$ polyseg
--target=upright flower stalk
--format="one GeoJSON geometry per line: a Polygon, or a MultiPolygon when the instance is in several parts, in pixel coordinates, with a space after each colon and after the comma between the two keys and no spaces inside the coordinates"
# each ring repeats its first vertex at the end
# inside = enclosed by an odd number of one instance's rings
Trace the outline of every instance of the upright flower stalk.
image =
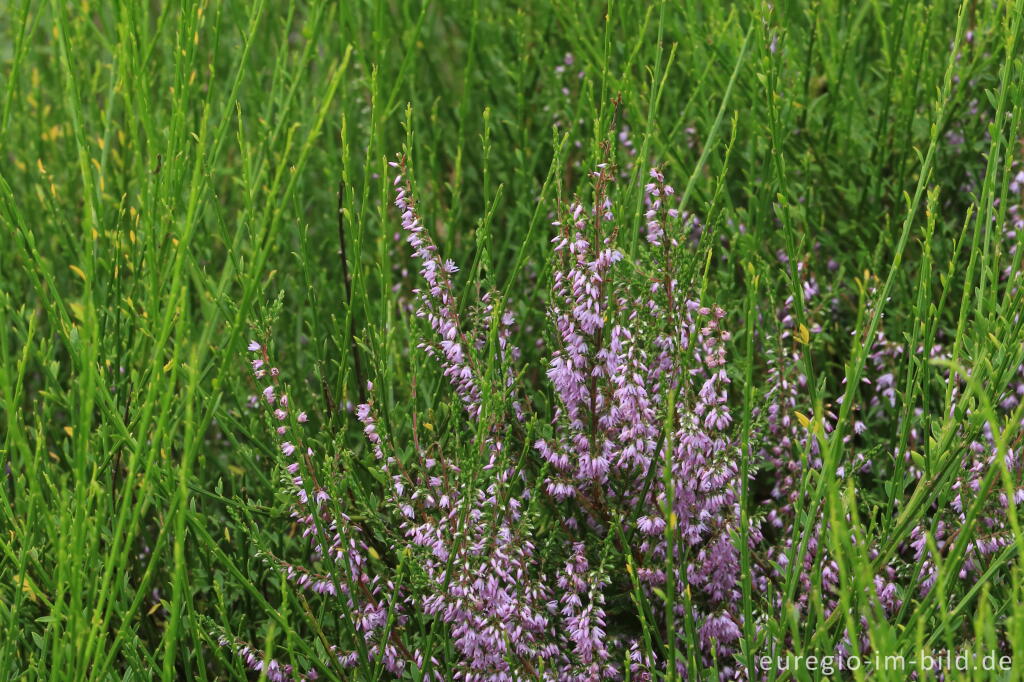
{"type": "MultiPolygon", "coordinates": [[[[655,609],[660,600],[654,596],[671,580],[677,594],[691,593],[691,612],[675,604],[679,617],[693,619],[706,662],[716,655],[728,658],[740,635],[739,553],[733,539],[738,529],[738,447],[731,433],[726,346],[730,334],[722,327],[723,309],[685,297],[673,261],[683,234],[694,220],[670,204],[675,193],[656,168],[651,171],[646,229],[651,249],[643,255],[649,276],[642,282],[620,270],[624,256],[613,246],[618,226],[607,188],[614,175],[604,166],[593,173],[593,204],[573,201],[554,225],[560,234],[553,240],[560,263],[553,276],[552,302],[549,314],[558,340],[547,374],[557,399],[552,434],[534,444],[548,468],[545,490],[555,502],[567,504],[565,523],[570,532],[607,534],[615,524],[636,543],[623,550],[633,554],[639,579],[655,609]],[[668,414],[670,391],[676,408],[668,414]]],[[[749,535],[756,544],[760,533],[753,527],[749,535]]]]}

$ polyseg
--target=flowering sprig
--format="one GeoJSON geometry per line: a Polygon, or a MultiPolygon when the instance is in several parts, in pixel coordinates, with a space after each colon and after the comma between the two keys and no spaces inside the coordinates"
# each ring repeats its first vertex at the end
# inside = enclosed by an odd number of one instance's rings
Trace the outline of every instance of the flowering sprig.
{"type": "Polygon", "coordinates": [[[603,589],[608,582],[596,571],[592,571],[587,558],[585,543],[577,542],[563,569],[559,573],[556,585],[561,593],[556,606],[566,625],[566,637],[570,642],[576,661],[567,660],[563,662],[561,679],[584,680],[618,679],[619,674],[618,667],[611,662],[607,633],[607,615],[604,608],[605,598],[603,589]]]}
{"type": "MultiPolygon", "coordinates": [[[[682,297],[672,254],[678,252],[684,216],[662,202],[674,194],[656,168],[647,189],[651,274],[640,292],[625,272],[616,274],[623,255],[613,247],[618,228],[608,187],[613,175],[603,166],[592,174],[594,189],[591,207],[574,200],[555,224],[560,233],[553,241],[561,263],[554,273],[550,314],[559,342],[546,372],[557,397],[552,436],[534,443],[549,472],[544,489],[557,502],[572,502],[564,523],[572,531],[604,532],[613,518],[626,519],[624,531],[637,540],[627,551],[636,556],[637,576],[650,598],[671,579],[678,593],[691,592],[694,610],[680,615],[695,620],[705,656],[729,656],[739,635],[739,555],[734,540],[739,523],[737,445],[729,435],[733,418],[728,403],[727,345],[730,334],[721,326],[724,310],[682,297]],[[671,418],[667,408],[669,391],[680,397],[671,418]],[[670,554],[675,568],[669,576],[664,569],[670,554]]],[[[755,527],[748,534],[755,544],[760,536],[755,527]]]]}
{"type": "Polygon", "coordinates": [[[218,645],[230,649],[245,665],[248,669],[266,676],[270,682],[311,682],[320,678],[319,673],[313,668],[302,673],[296,672],[291,664],[286,664],[266,656],[264,652],[245,641],[221,632],[217,637],[218,645]]]}
{"type": "Polygon", "coordinates": [[[466,334],[460,317],[451,278],[459,269],[452,260],[442,260],[432,239],[426,231],[418,214],[404,158],[400,157],[398,161],[390,162],[391,166],[399,170],[393,183],[397,189],[394,204],[401,213],[402,226],[408,243],[414,250],[414,257],[420,261],[420,274],[426,284],[425,288],[414,290],[418,303],[417,316],[427,320],[438,339],[421,343],[420,347],[441,360],[444,375],[449,379],[471,417],[479,415],[481,397],[478,379],[471,365],[470,349],[471,341],[466,334]]]}
{"type": "MultiPolygon", "coordinates": [[[[249,342],[248,350],[256,356],[251,362],[254,378],[261,383],[260,402],[268,410],[276,445],[284,460],[287,473],[284,484],[291,497],[291,515],[310,544],[312,558],[329,561],[330,572],[318,572],[261,551],[260,557],[298,587],[327,598],[343,599],[345,614],[354,634],[364,640],[363,647],[370,661],[379,661],[391,674],[401,674],[416,652],[410,652],[401,640],[401,630],[408,618],[403,605],[403,593],[392,580],[370,569],[371,550],[362,527],[332,505],[329,493],[316,479],[313,462],[317,455],[312,448],[304,445],[300,427],[308,422],[308,414],[294,409],[280,379],[280,372],[271,362],[265,345],[254,340],[249,342]]],[[[265,671],[269,679],[317,679],[318,673],[315,667],[299,675],[291,667],[268,658],[253,646],[221,634],[221,644],[233,648],[252,670],[265,671]]],[[[331,653],[341,667],[355,667],[359,661],[358,648],[332,647],[331,653]]]]}

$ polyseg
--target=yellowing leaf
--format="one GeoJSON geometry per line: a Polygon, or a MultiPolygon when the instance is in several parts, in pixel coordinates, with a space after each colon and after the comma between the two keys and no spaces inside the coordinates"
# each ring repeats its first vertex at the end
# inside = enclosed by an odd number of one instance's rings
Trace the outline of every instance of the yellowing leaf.
{"type": "Polygon", "coordinates": [[[68,437],[73,437],[74,433],[74,431],[73,427],[69,426],[65,426],[63,429],[65,433],[66,433],[68,437]]]}
{"type": "Polygon", "coordinates": [[[805,345],[809,343],[810,338],[810,334],[808,328],[804,324],[800,324],[796,331],[796,340],[801,344],[805,345]]]}
{"type": "Polygon", "coordinates": [[[38,600],[36,595],[28,579],[15,574],[14,579],[15,583],[19,585],[20,589],[27,594],[28,598],[33,602],[37,602],[38,600]]]}
{"type": "Polygon", "coordinates": [[[69,265],[69,269],[84,281],[86,280],[86,276],[84,272],[78,266],[74,265],[69,265]]]}
{"type": "Polygon", "coordinates": [[[794,411],[795,416],[800,423],[805,429],[809,428],[810,424],[810,420],[807,416],[802,413],[798,411],[794,411]]]}

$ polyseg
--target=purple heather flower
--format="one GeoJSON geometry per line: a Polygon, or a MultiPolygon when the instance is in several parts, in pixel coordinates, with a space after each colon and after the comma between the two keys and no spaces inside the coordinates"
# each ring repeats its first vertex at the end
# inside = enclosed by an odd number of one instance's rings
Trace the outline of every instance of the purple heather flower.
{"type": "MultiPolygon", "coordinates": [[[[615,230],[614,209],[605,192],[610,175],[601,168],[594,176],[596,205],[589,208],[577,201],[567,206],[555,226],[560,231],[552,241],[560,259],[554,274],[551,317],[560,342],[550,361],[547,374],[557,398],[553,437],[539,440],[534,447],[550,469],[543,489],[557,501],[574,500],[576,513],[564,523],[568,529],[592,528],[601,533],[607,522],[601,508],[620,509],[627,519],[634,508],[646,510],[636,520],[638,556],[644,558],[636,573],[646,591],[662,587],[668,578],[662,568],[670,548],[665,541],[666,515],[671,513],[697,561],[688,567],[678,556],[679,572],[671,577],[680,591],[693,589],[696,617],[710,623],[704,641],[710,656],[712,638],[720,655],[728,655],[733,641],[720,614],[738,609],[739,553],[732,540],[739,518],[737,485],[738,447],[728,434],[732,419],[729,409],[725,346],[730,334],[721,326],[724,310],[683,297],[671,273],[672,262],[661,249],[676,250],[690,225],[661,202],[675,194],[658,169],[651,170],[652,183],[646,186],[653,283],[648,290],[636,291],[617,279],[615,265],[621,258],[608,235],[615,230]],[[673,450],[658,450],[666,420],[665,391],[683,390],[672,435],[673,450]],[[675,485],[670,498],[659,469],[670,465],[675,485]]],[[[749,532],[753,543],[760,539],[756,527],[749,532]]]]}
{"type": "MultiPolygon", "coordinates": [[[[402,185],[403,175],[398,174],[393,185],[398,188],[394,204],[401,213],[402,226],[408,243],[414,250],[414,255],[421,263],[420,273],[427,287],[415,291],[419,305],[416,315],[426,319],[439,338],[438,342],[420,344],[428,353],[440,358],[444,367],[444,374],[455,388],[470,416],[475,416],[479,413],[481,398],[475,374],[470,365],[471,359],[466,353],[469,341],[463,330],[452,283],[450,277],[457,269],[452,261],[442,262],[437,249],[418,216],[412,188],[407,178],[402,185]]],[[[404,171],[404,159],[393,165],[404,171]]]]}

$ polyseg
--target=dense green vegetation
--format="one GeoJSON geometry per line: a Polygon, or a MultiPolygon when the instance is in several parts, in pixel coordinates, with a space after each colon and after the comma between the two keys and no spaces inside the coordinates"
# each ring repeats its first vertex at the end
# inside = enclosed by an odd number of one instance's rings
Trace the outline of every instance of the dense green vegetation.
{"type": "MultiPolygon", "coordinates": [[[[444,259],[452,258],[463,313],[488,289],[498,310],[516,314],[511,341],[523,350],[516,382],[530,398],[524,426],[508,426],[505,443],[537,497],[547,474],[533,441],[550,436],[559,395],[545,376],[559,337],[547,318],[558,259],[550,243],[574,199],[599,201],[589,173],[607,162],[624,279],[640,290],[662,261],[645,251],[648,169],[658,167],[703,227],[679,241],[671,270],[680,292],[725,310],[739,529],[733,539],[743,547],[735,620],[743,635],[718,668],[747,669],[763,653],[828,654],[838,650],[907,655],[946,648],[1016,655],[1014,679],[1024,666],[1024,582],[1019,521],[1021,410],[1011,398],[1024,383],[1022,221],[1024,68],[1020,1],[746,3],[577,1],[135,2],[9,0],[0,7],[0,621],[0,675],[6,679],[240,679],[257,676],[218,637],[227,632],[301,668],[329,658],[326,647],[354,636],[338,603],[293,587],[267,555],[309,564],[271,415],[248,404],[261,390],[245,347],[254,338],[279,368],[318,454],[308,471],[375,534],[374,569],[417,582],[414,563],[390,548],[385,485],[354,409],[369,397],[404,458],[435,449],[476,471],[486,427],[465,419],[441,368],[416,347],[434,332],[413,313],[420,266],[403,240],[391,163],[401,153],[424,225],[444,259]],[[767,414],[786,371],[806,378],[786,412],[803,430],[791,508],[775,507],[784,464],[767,455],[778,436],[767,414]],[[875,580],[887,570],[899,603],[881,604],[875,580]],[[803,552],[809,542],[822,550],[782,567],[778,552],[803,552]],[[921,591],[922,565],[933,581],[921,591]]],[[[657,680],[677,657],[696,679],[715,676],[697,661],[713,656],[685,615],[670,615],[688,590],[644,591],[631,579],[636,563],[614,530],[587,551],[609,576],[608,631],[640,641],[657,680]]],[[[540,567],[554,575],[572,549],[556,518],[567,507],[539,502],[530,510],[540,567]]],[[[414,612],[401,636],[431,652],[446,679],[458,667],[449,629],[437,618],[414,612]]],[[[498,367],[487,366],[482,424],[511,410],[498,367]]],[[[322,678],[390,679],[382,666],[363,655],[354,669],[319,667],[322,678]]],[[[851,678],[906,679],[906,670],[842,672],[851,678]]],[[[784,679],[822,679],[822,671],[766,672],[784,679]]]]}

